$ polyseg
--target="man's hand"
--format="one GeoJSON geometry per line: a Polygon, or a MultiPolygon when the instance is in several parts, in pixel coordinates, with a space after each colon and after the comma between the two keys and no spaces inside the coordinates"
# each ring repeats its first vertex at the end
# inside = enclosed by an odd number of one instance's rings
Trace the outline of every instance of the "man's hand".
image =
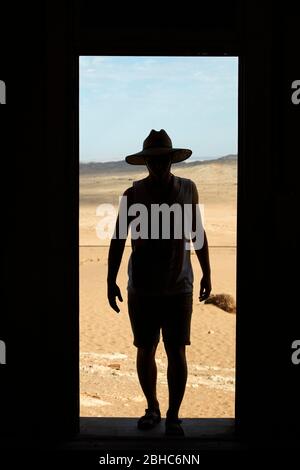
{"type": "Polygon", "coordinates": [[[115,282],[108,282],[107,287],[107,294],[109,303],[113,310],[115,310],[118,314],[120,311],[120,310],[116,302],[116,296],[122,303],[123,301],[120,290],[118,286],[115,282]]]}
{"type": "Polygon", "coordinates": [[[211,281],[210,276],[203,276],[200,285],[200,291],[199,298],[200,302],[206,300],[209,296],[211,292],[212,287],[211,286],[211,281]]]}

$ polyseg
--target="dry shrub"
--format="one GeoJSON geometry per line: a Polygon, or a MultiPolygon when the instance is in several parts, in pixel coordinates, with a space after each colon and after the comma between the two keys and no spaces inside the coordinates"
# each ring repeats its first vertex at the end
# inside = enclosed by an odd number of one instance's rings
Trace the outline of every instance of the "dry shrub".
{"type": "Polygon", "coordinates": [[[203,303],[208,304],[212,304],[225,311],[231,313],[236,313],[236,305],[235,300],[231,295],[222,293],[223,294],[218,294],[212,295],[203,303]]]}

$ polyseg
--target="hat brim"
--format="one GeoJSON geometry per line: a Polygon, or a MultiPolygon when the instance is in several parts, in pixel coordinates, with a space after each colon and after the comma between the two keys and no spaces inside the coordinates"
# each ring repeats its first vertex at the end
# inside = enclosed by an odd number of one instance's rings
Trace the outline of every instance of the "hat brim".
{"type": "Polygon", "coordinates": [[[172,159],[172,163],[177,163],[185,160],[191,156],[192,150],[188,149],[184,149],[174,148],[170,149],[166,148],[154,148],[148,149],[142,151],[125,157],[126,162],[133,165],[145,165],[144,157],[154,157],[164,155],[171,155],[172,159]]]}

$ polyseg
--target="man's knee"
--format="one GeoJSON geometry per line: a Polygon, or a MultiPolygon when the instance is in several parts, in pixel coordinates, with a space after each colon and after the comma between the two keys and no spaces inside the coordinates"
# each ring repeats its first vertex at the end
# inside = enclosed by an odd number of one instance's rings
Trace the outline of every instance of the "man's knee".
{"type": "Polygon", "coordinates": [[[168,356],[168,357],[175,358],[180,358],[185,359],[186,353],[186,345],[180,345],[176,344],[164,343],[165,349],[168,356]]]}
{"type": "Polygon", "coordinates": [[[155,345],[151,345],[139,346],[137,348],[137,353],[138,355],[143,357],[148,356],[146,357],[153,356],[154,356],[157,348],[157,344],[153,344],[155,345]]]}

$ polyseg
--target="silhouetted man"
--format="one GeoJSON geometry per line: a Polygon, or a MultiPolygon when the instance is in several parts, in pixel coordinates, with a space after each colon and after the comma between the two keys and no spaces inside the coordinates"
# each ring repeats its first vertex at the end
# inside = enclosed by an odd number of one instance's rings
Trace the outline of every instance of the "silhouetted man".
{"type": "Polygon", "coordinates": [[[209,297],[211,290],[210,267],[207,238],[202,225],[198,202],[198,194],[196,186],[192,180],[175,176],[170,171],[172,164],[187,159],[193,152],[188,149],[173,148],[171,140],[164,130],[157,131],[152,130],[144,142],[142,151],[126,157],[127,163],[135,165],[146,165],[149,172],[148,177],[133,182],[133,186],[127,189],[122,197],[114,234],[110,246],[108,261],[108,298],[110,305],[116,312],[120,311],[116,302],[116,297],[123,302],[120,290],[116,282],[128,231],[130,225],[132,250],[128,265],[128,310],[134,338],[134,344],[137,348],[137,371],[141,387],[145,395],[148,407],[145,414],[138,421],[138,429],[151,429],[162,420],[156,392],[157,370],[155,359],[156,348],[159,342],[161,329],[168,362],[167,376],[169,392],[169,407],[166,414],[166,435],[184,435],[179,416],[179,410],[185,391],[187,376],[186,345],[190,345],[190,332],[193,296],[193,272],[190,259],[190,245],[191,239],[203,272],[199,292],[199,300],[202,301],[209,297]]]}

